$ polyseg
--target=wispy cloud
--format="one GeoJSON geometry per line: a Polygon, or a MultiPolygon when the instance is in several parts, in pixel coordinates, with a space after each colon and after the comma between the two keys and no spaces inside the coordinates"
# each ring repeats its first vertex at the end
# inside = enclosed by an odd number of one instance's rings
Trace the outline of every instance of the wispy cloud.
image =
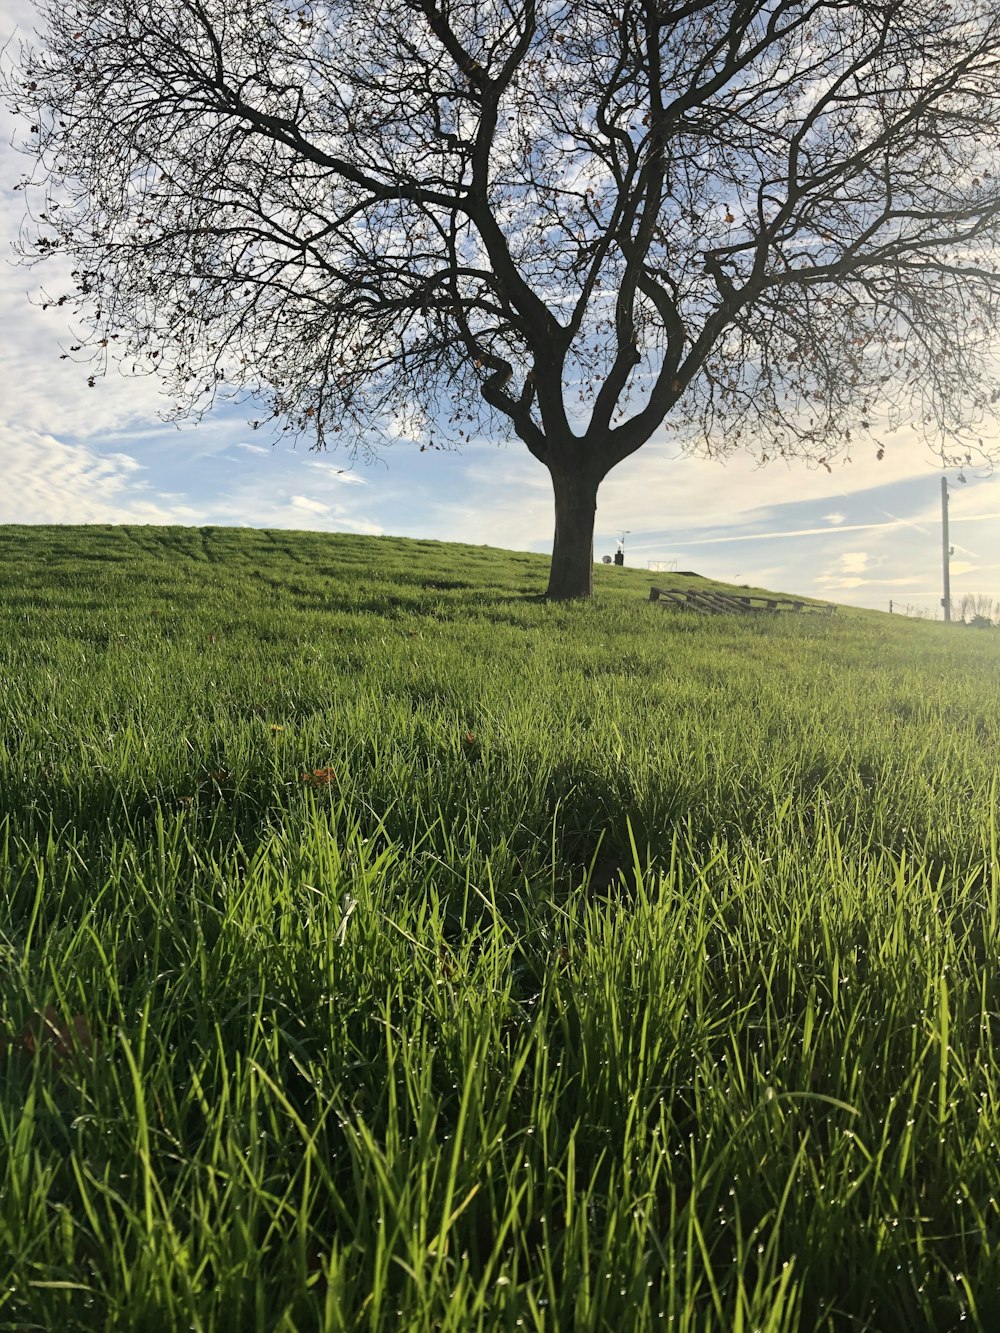
{"type": "Polygon", "coordinates": [[[0,523],[103,523],[116,522],[183,523],[193,521],[198,510],[177,497],[166,503],[151,490],[136,459],[125,453],[100,454],[85,443],[68,443],[53,436],[22,428],[15,433],[10,427],[0,423],[0,458],[3,470],[3,485],[0,489],[0,523]]]}
{"type": "MultiPolygon", "coordinates": [[[[829,537],[832,529],[827,528],[812,527],[808,528],[729,534],[684,541],[686,546],[697,546],[759,541],[763,540],[774,541],[814,536],[829,537]]],[[[911,525],[902,520],[894,520],[882,523],[843,524],[835,530],[837,535],[842,533],[896,528],[911,525]]]]}
{"type": "Polygon", "coordinates": [[[328,505],[305,496],[297,495],[290,496],[290,504],[294,507],[310,513],[325,515],[329,513],[329,507],[328,505]]]}
{"type": "Polygon", "coordinates": [[[845,552],[840,559],[841,566],[845,573],[852,574],[862,573],[869,565],[869,555],[864,552],[845,552]]]}
{"type": "Polygon", "coordinates": [[[331,463],[311,457],[308,461],[308,466],[315,471],[325,473],[330,478],[336,478],[339,485],[364,485],[368,484],[365,478],[349,468],[338,467],[331,463]]]}
{"type": "Polygon", "coordinates": [[[885,509],[879,510],[889,519],[893,522],[910,526],[925,536],[930,535],[926,527],[912,519],[902,518],[895,514],[885,509]]]}

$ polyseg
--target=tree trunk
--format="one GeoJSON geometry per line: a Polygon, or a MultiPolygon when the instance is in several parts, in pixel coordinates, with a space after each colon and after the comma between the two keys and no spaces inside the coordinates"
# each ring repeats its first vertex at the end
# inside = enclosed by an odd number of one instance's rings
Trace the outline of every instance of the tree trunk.
{"type": "Polygon", "coordinates": [[[557,600],[590,597],[593,593],[593,540],[596,512],[596,500],[599,481],[587,470],[570,468],[550,468],[554,488],[555,508],[555,530],[547,598],[557,600]]]}

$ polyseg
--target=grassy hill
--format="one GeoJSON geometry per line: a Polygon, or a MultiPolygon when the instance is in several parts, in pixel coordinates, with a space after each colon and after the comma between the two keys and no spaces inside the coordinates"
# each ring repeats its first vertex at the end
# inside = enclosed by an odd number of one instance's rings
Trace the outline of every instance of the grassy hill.
{"type": "Polygon", "coordinates": [[[181,1330],[526,1329],[994,1329],[1000,1322],[1000,860],[997,847],[1000,636],[844,609],[834,617],[706,617],[648,606],[649,587],[672,576],[599,566],[592,604],[544,604],[545,558],[430,542],[220,529],[0,527],[0,1328],[181,1330]]]}

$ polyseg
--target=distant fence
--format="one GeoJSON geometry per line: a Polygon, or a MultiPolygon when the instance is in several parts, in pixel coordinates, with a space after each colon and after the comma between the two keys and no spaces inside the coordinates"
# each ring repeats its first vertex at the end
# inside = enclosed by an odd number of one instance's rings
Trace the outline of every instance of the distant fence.
{"type": "Polygon", "coordinates": [[[658,572],[675,572],[677,568],[677,558],[669,560],[647,560],[647,570],[658,572]]]}

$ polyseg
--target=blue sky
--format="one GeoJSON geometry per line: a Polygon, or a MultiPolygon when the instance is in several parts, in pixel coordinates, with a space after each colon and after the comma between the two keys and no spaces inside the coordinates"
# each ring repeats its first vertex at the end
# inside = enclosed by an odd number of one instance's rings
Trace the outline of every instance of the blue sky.
{"type": "MultiPolygon", "coordinates": [[[[8,117],[0,117],[0,523],[160,523],[241,525],[417,536],[542,552],[551,550],[552,504],[548,475],[518,442],[474,441],[459,453],[421,452],[417,441],[400,438],[385,447],[375,465],[351,464],[344,455],[278,445],[251,432],[242,413],[227,405],[201,423],[178,430],[160,419],[168,404],[156,382],[114,376],[88,389],[85,371],[59,355],[74,338],[64,310],[42,311],[28,299],[45,275],[14,266],[11,249],[22,215],[22,196],[12,191],[24,164],[8,145],[18,132],[8,117]]],[[[740,455],[725,462],[680,457],[676,444],[663,432],[607,478],[600,493],[595,554],[611,554],[623,529],[629,566],[664,560],[711,576],[881,609],[894,605],[940,616],[941,577],[940,476],[930,446],[902,430],[888,439],[884,461],[866,455],[832,470],[774,464],[762,469],[740,455]]],[[[951,473],[952,592],[1000,596],[1000,476],[967,469],[965,486],[951,473]]],[[[31,29],[30,0],[1,0],[0,45],[17,26],[31,29]]]]}

